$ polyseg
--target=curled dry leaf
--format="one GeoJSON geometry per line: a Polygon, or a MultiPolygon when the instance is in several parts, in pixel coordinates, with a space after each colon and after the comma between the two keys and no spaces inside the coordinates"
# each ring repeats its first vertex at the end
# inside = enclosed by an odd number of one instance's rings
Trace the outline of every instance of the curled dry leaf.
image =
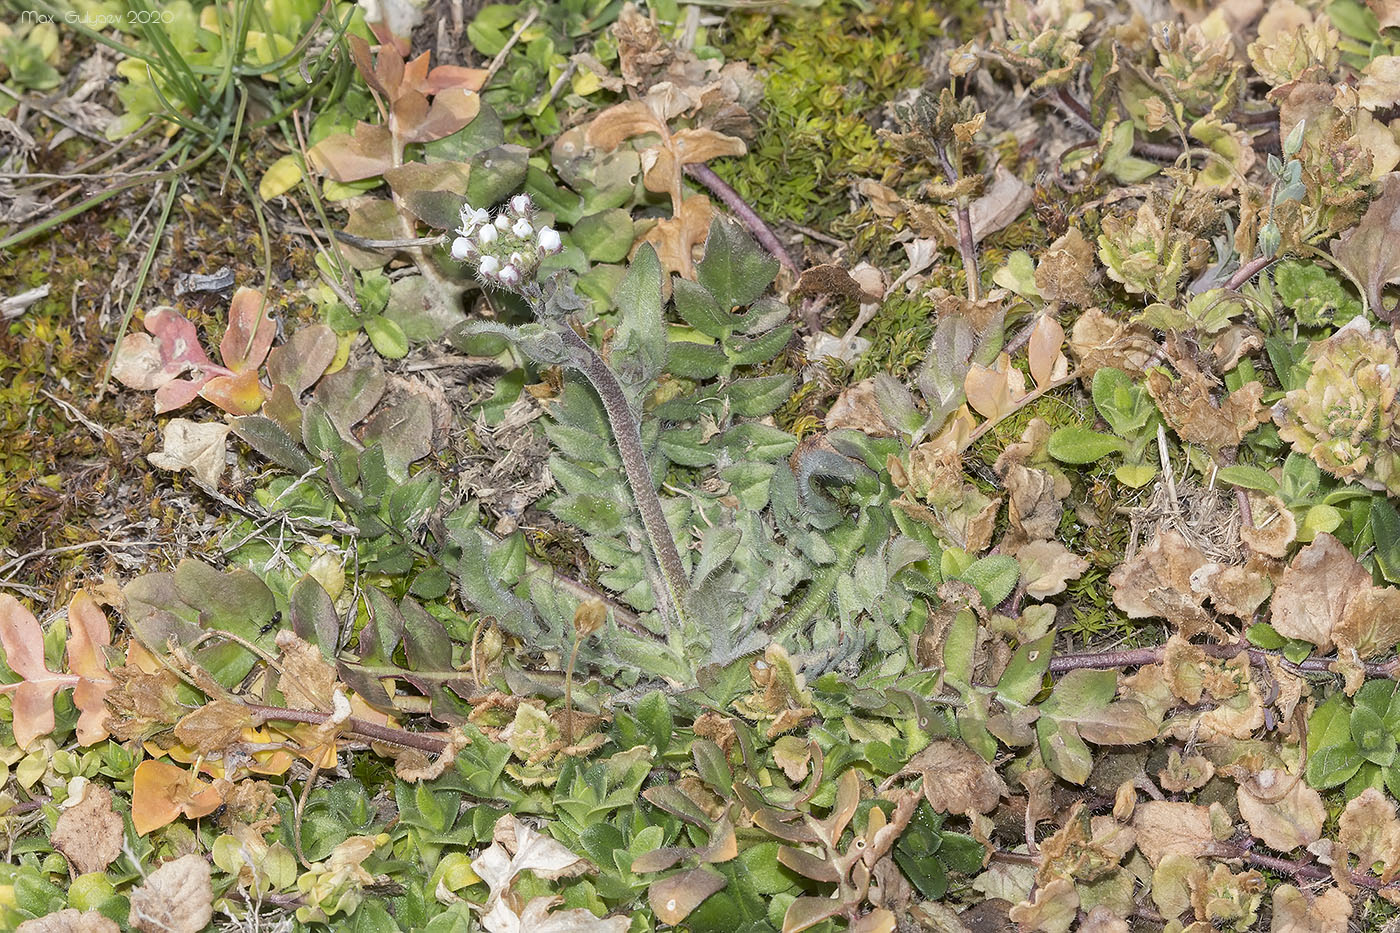
{"type": "Polygon", "coordinates": [[[530,828],[509,813],[497,820],[493,835],[493,844],[472,861],[471,867],[488,885],[490,892],[481,922],[490,933],[528,933],[539,930],[556,930],[560,933],[623,933],[630,923],[626,918],[599,920],[587,911],[568,911],[553,915],[548,912],[556,901],[549,898],[535,898],[518,915],[509,896],[516,876],[526,869],[545,881],[573,877],[594,870],[591,864],[556,841],[530,828]]]}
{"type": "Polygon", "coordinates": [[[1252,833],[1273,849],[1283,852],[1290,852],[1320,839],[1326,812],[1321,796],[1298,775],[1291,775],[1276,769],[1263,769],[1251,780],[1241,784],[1237,796],[1240,812],[1249,825],[1252,833]]]}
{"type": "Polygon", "coordinates": [[[935,812],[967,815],[987,813],[994,809],[1007,791],[1006,785],[998,773],[978,754],[959,742],[941,740],[933,743],[908,763],[898,776],[922,774],[924,796],[935,812]]]}
{"type": "Polygon", "coordinates": [[[174,734],[181,744],[203,756],[210,757],[222,755],[228,747],[242,738],[243,730],[254,726],[253,717],[245,705],[234,700],[225,698],[216,698],[185,715],[174,727],[174,734]]]}
{"type": "MultiPolygon", "coordinates": [[[[1282,575],[1271,602],[1271,624],[1282,636],[1306,640],[1325,652],[1334,645],[1334,631],[1357,595],[1372,590],[1371,575],[1338,539],[1328,533],[1319,533],[1313,542],[1299,551],[1282,575]]],[[[1354,628],[1363,628],[1359,621],[1354,628]]]]}
{"type": "Polygon", "coordinates": [[[1271,418],[1269,411],[1260,402],[1264,392],[1262,383],[1255,381],[1245,384],[1228,395],[1217,405],[1212,397],[1206,376],[1192,367],[1185,367],[1177,380],[1173,381],[1160,368],[1148,373],[1147,388],[1167,422],[1183,440],[1201,445],[1213,452],[1238,446],[1246,435],[1271,418]]]}
{"type": "Polygon", "coordinates": [[[1131,618],[1161,617],[1177,625],[1187,637],[1211,627],[1212,619],[1202,606],[1203,596],[1196,593],[1191,584],[1192,575],[1207,563],[1205,556],[1174,529],[1161,528],[1149,544],[1115,569],[1109,578],[1115,604],[1131,618]]]}
{"type": "Polygon", "coordinates": [[[133,929],[146,933],[198,933],[210,923],[213,917],[211,874],[210,864],[201,855],[189,854],[162,865],[150,874],[142,885],[132,892],[129,922],[133,929]]]}
{"type": "Polygon", "coordinates": [[[1019,929],[1041,933],[1068,933],[1077,915],[1080,899],[1074,883],[1067,878],[1057,878],[1037,888],[1029,899],[1015,905],[1009,912],[1009,918],[1018,925],[1019,929]]]}
{"type": "Polygon", "coordinates": [[[997,164],[992,182],[981,196],[972,201],[968,208],[973,242],[979,243],[988,236],[1011,225],[1031,205],[1033,189],[1003,165],[997,164]]]}
{"type": "Polygon", "coordinates": [[[1395,320],[1395,308],[1384,303],[1381,292],[1384,286],[1400,280],[1400,174],[1392,173],[1385,177],[1381,196],[1373,201],[1358,224],[1329,246],[1340,266],[1363,284],[1370,309],[1379,316],[1388,320],[1395,320]]]}
{"type": "Polygon", "coordinates": [[[1351,856],[1357,859],[1356,869],[1363,873],[1377,873],[1385,884],[1394,879],[1400,872],[1400,822],[1396,815],[1396,805],[1382,792],[1371,786],[1349,802],[1340,818],[1337,841],[1343,855],[1339,854],[1334,869],[1334,875],[1345,869],[1351,856]]]}
{"type": "Polygon", "coordinates": [[[871,437],[893,437],[895,432],[885,420],[877,398],[874,377],[844,388],[825,416],[825,428],[830,431],[846,428],[860,431],[871,437]]]}
{"type": "Polygon", "coordinates": [[[1274,889],[1270,933],[1346,933],[1352,912],[1351,900],[1338,888],[1330,888],[1320,894],[1306,893],[1289,884],[1283,884],[1274,889]]]}
{"type": "Polygon", "coordinates": [[[181,418],[174,418],[167,424],[163,434],[163,447],[161,451],[148,454],[147,459],[153,466],[173,472],[189,472],[206,485],[215,487],[225,470],[227,453],[226,442],[231,426],[221,422],[200,423],[181,418]]]}
{"type": "Polygon", "coordinates": [[[1088,561],[1072,553],[1060,541],[1038,540],[1027,543],[1016,552],[1016,558],[1020,565],[1027,595],[1034,599],[1043,599],[1064,592],[1068,581],[1076,579],[1089,569],[1088,561]]]}
{"type": "Polygon", "coordinates": [[[1251,490],[1246,493],[1250,506],[1250,522],[1241,524],[1240,539],[1256,553],[1279,559],[1285,558],[1297,534],[1297,522],[1292,512],[1280,498],[1251,490]]]}
{"type": "Polygon", "coordinates": [[[62,811],[49,841],[64,854],[79,874],[103,871],[121,854],[124,837],[123,820],[113,809],[111,792],[105,787],[87,782],[81,802],[62,811]]]}

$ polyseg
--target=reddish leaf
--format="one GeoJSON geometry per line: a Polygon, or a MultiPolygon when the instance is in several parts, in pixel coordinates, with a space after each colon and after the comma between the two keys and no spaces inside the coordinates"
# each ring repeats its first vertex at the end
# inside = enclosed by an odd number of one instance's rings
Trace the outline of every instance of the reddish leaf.
{"type": "Polygon", "coordinates": [[[81,678],[74,690],[73,699],[81,713],[75,730],[80,744],[87,746],[103,740],[108,734],[106,723],[109,714],[104,699],[115,683],[108,670],[104,649],[110,645],[111,637],[110,625],[103,611],[85,590],[77,590],[68,606],[69,635],[67,650],[69,670],[81,678]]]}
{"type": "Polygon", "coordinates": [[[56,673],[47,669],[44,653],[43,633],[35,617],[11,595],[0,593],[0,645],[4,650],[5,663],[23,679],[19,683],[0,686],[0,693],[12,693],[13,730],[17,747],[24,749],[36,738],[50,733],[55,728],[53,698],[57,690],[77,685],[81,679],[77,675],[56,673]]]}
{"type": "Polygon", "coordinates": [[[402,135],[408,142],[421,143],[443,138],[457,132],[469,124],[480,111],[480,98],[476,93],[462,88],[451,88],[443,91],[436,96],[426,114],[414,126],[401,128],[402,135]]]}
{"type": "Polygon", "coordinates": [[[266,304],[260,291],[244,287],[236,291],[230,306],[228,327],[220,343],[220,354],[225,366],[236,373],[257,369],[266,358],[276,332],[275,322],[266,311],[266,304]]]}
{"type": "Polygon", "coordinates": [[[727,882],[723,876],[697,867],[653,883],[648,890],[648,900],[657,917],[665,924],[677,925],[707,898],[725,887],[727,882]]]}
{"type": "Polygon", "coordinates": [[[479,91],[484,84],[487,73],[487,69],[471,68],[449,65],[439,65],[431,70],[428,76],[426,91],[431,94],[437,94],[452,88],[459,88],[470,91],[479,91]]]}
{"type": "Polygon", "coordinates": [[[221,376],[207,382],[199,392],[201,396],[223,410],[236,415],[248,415],[257,413],[268,396],[267,390],[258,379],[257,369],[250,369],[231,376],[221,376]]]}
{"type": "Polygon", "coordinates": [[[378,176],[393,165],[392,142],[387,126],[357,123],[353,134],[339,133],[326,138],[309,150],[308,155],[316,168],[338,182],[350,182],[378,176]]]}

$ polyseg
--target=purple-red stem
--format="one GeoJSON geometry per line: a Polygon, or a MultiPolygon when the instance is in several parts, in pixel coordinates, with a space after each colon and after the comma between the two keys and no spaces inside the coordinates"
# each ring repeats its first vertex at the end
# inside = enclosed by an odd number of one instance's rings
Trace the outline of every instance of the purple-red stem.
{"type": "Polygon", "coordinates": [[[1242,286],[1274,261],[1273,257],[1259,256],[1242,265],[1227,281],[1224,287],[1228,290],[1236,290],[1242,286]]]}
{"type": "MultiPolygon", "coordinates": [[[[1077,654],[1056,655],[1050,660],[1049,672],[1056,674],[1078,669],[1110,669],[1160,663],[1165,655],[1165,645],[1157,647],[1077,654]]],[[[1296,663],[1264,649],[1233,644],[1206,644],[1198,646],[1207,656],[1220,659],[1232,658],[1245,651],[1254,665],[1266,665],[1269,658],[1273,658],[1286,668],[1296,673],[1331,673],[1330,666],[1337,661],[1333,658],[1308,658],[1296,663]]],[[[1384,662],[1367,662],[1362,665],[1367,676],[1394,679],[1400,674],[1400,658],[1384,662]]]]}
{"type": "Polygon", "coordinates": [[[709,167],[702,163],[689,163],[684,166],[685,173],[701,183],[719,198],[731,212],[740,218],[756,240],[786,268],[795,274],[799,272],[798,267],[774,232],[744,199],[709,167]]]}
{"type": "MultiPolygon", "coordinates": [[[[418,750],[430,754],[441,754],[448,748],[448,742],[444,739],[421,733],[409,732],[350,717],[343,721],[344,732],[352,736],[418,750]]],[[[262,722],[277,721],[322,724],[331,720],[333,714],[312,710],[295,709],[247,703],[248,710],[262,722]]]]}

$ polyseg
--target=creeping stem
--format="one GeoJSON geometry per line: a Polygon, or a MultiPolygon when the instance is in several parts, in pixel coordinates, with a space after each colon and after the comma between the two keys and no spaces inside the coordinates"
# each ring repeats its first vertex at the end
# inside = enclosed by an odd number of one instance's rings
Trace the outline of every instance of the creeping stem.
{"type": "Polygon", "coordinates": [[[565,345],[570,349],[574,364],[600,396],[623,463],[626,479],[641,517],[653,554],[660,568],[672,609],[671,617],[677,619],[683,614],[688,587],[687,577],[653,484],[642,444],[639,423],[616,376],[595,349],[567,325],[560,329],[565,345]]]}

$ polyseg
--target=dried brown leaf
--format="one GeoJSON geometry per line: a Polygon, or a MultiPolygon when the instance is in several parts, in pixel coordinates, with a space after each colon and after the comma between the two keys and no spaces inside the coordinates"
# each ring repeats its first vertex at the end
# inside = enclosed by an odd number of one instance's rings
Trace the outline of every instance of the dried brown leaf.
{"type": "Polygon", "coordinates": [[[51,843],[66,856],[78,874],[103,871],[121,854],[124,837],[123,820],[112,808],[112,793],[105,787],[88,781],[80,802],[62,811],[50,837],[51,843]]]}
{"type": "Polygon", "coordinates": [[[1139,804],[1134,813],[1133,826],[1137,834],[1137,847],[1155,868],[1167,855],[1177,854],[1195,857],[1205,853],[1213,841],[1210,815],[1206,807],[1184,802],[1150,800],[1139,804]]]}
{"type": "Polygon", "coordinates": [[[1270,847],[1281,852],[1291,852],[1320,839],[1326,811],[1320,794],[1297,776],[1275,769],[1262,769],[1253,779],[1240,786],[1237,796],[1241,816],[1248,822],[1252,833],[1270,847]]]}
{"type": "Polygon", "coordinates": [[[74,908],[69,908],[41,917],[24,921],[16,929],[16,933],[120,933],[120,929],[116,923],[95,910],[81,911],[74,908]]]}
{"type": "Polygon", "coordinates": [[[1325,652],[1334,645],[1333,631],[1350,601],[1359,593],[1371,589],[1371,575],[1338,539],[1327,533],[1319,533],[1313,542],[1299,551],[1282,575],[1271,601],[1271,624],[1282,636],[1306,640],[1325,652]]]}
{"type": "Polygon", "coordinates": [[[146,933],[200,933],[212,920],[212,890],[210,865],[201,855],[189,854],[162,865],[148,875],[144,883],[131,893],[129,921],[133,929],[146,933]]]}

